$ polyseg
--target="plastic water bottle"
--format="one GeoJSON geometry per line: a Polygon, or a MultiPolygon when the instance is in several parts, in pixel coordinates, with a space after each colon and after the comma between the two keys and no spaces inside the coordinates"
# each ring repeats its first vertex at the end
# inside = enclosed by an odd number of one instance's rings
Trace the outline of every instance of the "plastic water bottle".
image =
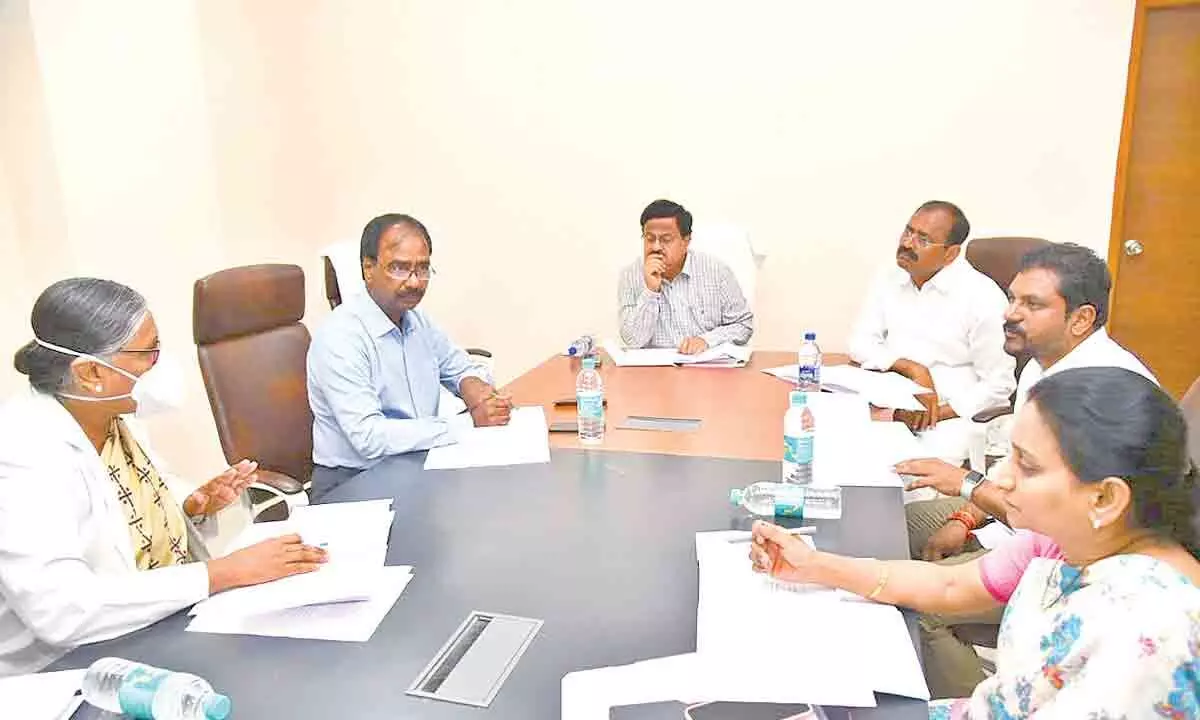
{"type": "Polygon", "coordinates": [[[798,354],[798,389],[808,392],[820,392],[822,360],[821,350],[817,344],[815,332],[808,331],[804,335],[804,339],[798,354]]]}
{"type": "Polygon", "coordinates": [[[593,335],[584,335],[572,342],[567,350],[566,355],[572,357],[584,357],[593,354],[595,349],[595,341],[593,335]]]}
{"type": "Polygon", "coordinates": [[[601,376],[596,370],[596,361],[594,357],[584,357],[582,369],[577,377],[576,392],[578,415],[578,433],[580,442],[586,444],[598,444],[603,441],[605,429],[603,384],[601,376]]]}
{"type": "Polygon", "coordinates": [[[808,393],[800,391],[792,391],[789,396],[790,406],[784,417],[784,454],[782,464],[782,482],[791,484],[808,485],[813,482],[813,469],[815,430],[815,418],[807,403],[808,393]]]}
{"type": "Polygon", "coordinates": [[[778,516],[806,519],[840,519],[842,512],[842,491],[840,487],[826,488],[817,488],[780,483],[757,482],[744,489],[731,489],[729,502],[744,508],[752,514],[760,516],[778,516]]]}
{"type": "Polygon", "coordinates": [[[85,701],[99,709],[114,713],[121,713],[135,720],[225,720],[231,712],[231,703],[229,698],[214,691],[209,683],[194,675],[166,670],[140,663],[119,658],[107,657],[95,661],[86,672],[82,685],[82,693],[85,701]]]}

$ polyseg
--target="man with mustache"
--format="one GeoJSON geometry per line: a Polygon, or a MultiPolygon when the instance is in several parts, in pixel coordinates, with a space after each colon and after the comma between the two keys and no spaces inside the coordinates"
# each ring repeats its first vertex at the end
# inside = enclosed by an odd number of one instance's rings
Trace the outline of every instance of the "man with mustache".
{"type": "Polygon", "coordinates": [[[753,315],[732,271],[715,257],[689,249],[693,215],[680,205],[662,198],[647,205],[640,218],[643,240],[643,258],[627,267],[622,273],[619,285],[620,331],[622,343],[627,347],[671,347],[685,354],[696,354],[727,342],[745,345],[753,333],[753,315]]]}
{"type": "MultiPolygon", "coordinates": [[[[1014,403],[1018,410],[1024,403],[1030,388],[1044,377],[1072,368],[1111,366],[1134,371],[1157,383],[1155,377],[1137,357],[1111,339],[1103,327],[1108,315],[1111,278],[1106,264],[1090,249],[1071,243],[1050,244],[1025,255],[1008,291],[1009,302],[1004,314],[1005,351],[1013,356],[1027,355],[1031,358],[1021,371],[1014,403]]],[[[896,471],[915,478],[908,488],[931,487],[950,497],[913,503],[905,507],[912,558],[953,563],[966,562],[987,552],[971,532],[992,517],[1003,522],[1008,511],[1000,491],[988,480],[970,475],[964,468],[932,458],[899,463],[896,471]]],[[[999,624],[999,613],[986,617],[921,617],[921,633],[926,672],[932,691],[946,697],[959,697],[983,679],[983,669],[971,644],[954,633],[959,625],[999,624]]]]}
{"type": "Polygon", "coordinates": [[[307,362],[308,395],[313,414],[313,498],[317,498],[346,477],[391,455],[451,444],[469,427],[507,424],[512,406],[509,398],[496,394],[486,368],[475,364],[417,306],[423,298],[434,272],[431,265],[432,239],[424,225],[411,216],[395,213],[378,216],[365,225],[360,245],[361,268],[368,293],[350,297],[336,309],[314,335],[307,362]],[[447,419],[436,417],[440,385],[462,397],[470,413],[447,419]]]}
{"type": "MultiPolygon", "coordinates": [[[[895,265],[875,282],[850,338],[850,355],[865,369],[898,372],[930,391],[919,396],[923,410],[876,408],[871,412],[876,420],[903,422],[918,435],[927,454],[960,465],[967,457],[973,436],[981,431],[969,419],[979,411],[1006,403],[1014,387],[1014,359],[1003,351],[1002,314],[1006,299],[993,281],[970,266],[960,252],[971,228],[962,210],[952,203],[934,200],[922,204],[911,217],[900,236],[895,265]]],[[[906,496],[908,502],[918,497],[906,496]]]]}

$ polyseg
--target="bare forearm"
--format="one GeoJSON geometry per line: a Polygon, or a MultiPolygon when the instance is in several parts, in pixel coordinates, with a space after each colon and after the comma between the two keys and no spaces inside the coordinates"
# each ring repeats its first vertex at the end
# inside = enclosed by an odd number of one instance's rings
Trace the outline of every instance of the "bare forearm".
{"type": "Polygon", "coordinates": [[[973,567],[968,571],[962,566],[945,566],[919,561],[886,561],[846,557],[818,552],[814,564],[814,581],[827,586],[836,587],[866,597],[883,585],[873,599],[881,602],[911,608],[924,613],[969,613],[989,608],[988,598],[964,586],[962,576],[975,571],[973,567]]]}

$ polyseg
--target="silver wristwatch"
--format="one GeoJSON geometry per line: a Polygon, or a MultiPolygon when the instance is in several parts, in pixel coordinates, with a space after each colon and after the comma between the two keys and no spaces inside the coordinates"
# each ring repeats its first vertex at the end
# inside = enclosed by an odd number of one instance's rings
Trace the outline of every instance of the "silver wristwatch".
{"type": "Polygon", "coordinates": [[[963,479],[960,491],[960,494],[965,500],[970,501],[974,492],[979,485],[985,480],[985,476],[978,472],[973,470],[969,470],[963,479]]]}

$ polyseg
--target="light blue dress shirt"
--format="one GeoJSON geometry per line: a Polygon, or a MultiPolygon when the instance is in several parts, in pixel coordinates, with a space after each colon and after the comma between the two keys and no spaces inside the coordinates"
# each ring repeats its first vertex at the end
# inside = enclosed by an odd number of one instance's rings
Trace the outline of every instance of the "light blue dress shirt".
{"type": "Polygon", "coordinates": [[[307,358],[307,390],[313,414],[313,462],[326,467],[366,468],[391,455],[453,443],[473,422],[468,414],[446,419],[437,417],[440,384],[458,395],[461,381],[470,375],[491,382],[486,367],[473,364],[468,355],[458,347],[418,309],[406,312],[398,328],[368,294],[351,296],[335,310],[315,334],[307,358]]]}

